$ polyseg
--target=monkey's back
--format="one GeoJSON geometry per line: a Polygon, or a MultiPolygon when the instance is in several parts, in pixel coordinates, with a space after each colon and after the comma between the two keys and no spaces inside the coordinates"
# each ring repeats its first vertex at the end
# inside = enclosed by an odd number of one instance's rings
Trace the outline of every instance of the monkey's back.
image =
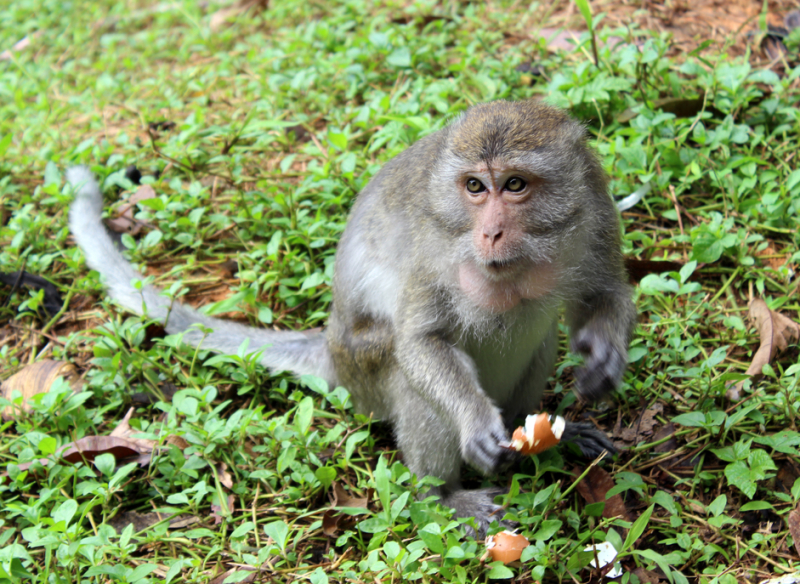
{"type": "Polygon", "coordinates": [[[333,287],[333,303],[326,332],[329,347],[339,381],[349,389],[360,411],[384,418],[391,417],[391,406],[386,403],[386,392],[379,389],[392,382],[391,377],[400,375],[393,357],[395,323],[400,293],[403,287],[404,263],[409,256],[409,243],[415,239],[411,227],[415,222],[413,215],[419,212],[418,198],[430,178],[430,168],[438,155],[447,130],[441,130],[420,140],[387,163],[357,197],[337,249],[333,287]]]}

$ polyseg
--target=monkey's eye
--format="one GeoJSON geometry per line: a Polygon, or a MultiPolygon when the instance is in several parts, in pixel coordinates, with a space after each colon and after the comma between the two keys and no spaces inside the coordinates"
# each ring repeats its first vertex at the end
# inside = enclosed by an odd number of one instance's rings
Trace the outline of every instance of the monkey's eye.
{"type": "Polygon", "coordinates": [[[469,192],[475,194],[482,192],[486,190],[485,186],[478,180],[474,178],[469,178],[466,183],[466,187],[469,192]]]}
{"type": "Polygon", "coordinates": [[[520,192],[525,188],[526,184],[524,180],[518,177],[512,177],[506,183],[505,187],[508,191],[515,192],[520,192]]]}

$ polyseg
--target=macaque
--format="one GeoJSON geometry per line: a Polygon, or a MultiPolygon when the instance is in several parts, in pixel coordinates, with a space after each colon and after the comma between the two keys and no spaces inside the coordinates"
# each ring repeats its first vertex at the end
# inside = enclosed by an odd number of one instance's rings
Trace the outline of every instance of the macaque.
{"type": "MultiPolygon", "coordinates": [[[[458,517],[474,517],[481,536],[494,519],[496,489],[466,490],[459,484],[462,460],[484,473],[492,473],[504,461],[512,420],[537,408],[556,358],[559,309],[564,306],[573,350],[584,356],[583,366],[576,371],[576,391],[581,400],[596,400],[618,386],[627,363],[627,351],[636,315],[623,265],[618,219],[601,166],[586,142],[586,130],[559,110],[536,101],[496,102],[473,106],[444,129],[428,135],[387,163],[358,196],[336,252],[332,307],[327,327],[322,333],[261,330],[209,317],[172,301],[151,286],[136,290],[130,282],[141,277],[114,246],[101,221],[102,194],[88,169],[71,168],[66,175],[78,194],[70,212],[70,228],[88,263],[101,274],[113,299],[129,310],[165,320],[168,333],[185,332],[185,342],[223,353],[235,353],[246,338],[269,370],[315,375],[349,390],[358,411],[390,422],[407,466],[419,476],[433,475],[445,481],[436,491],[458,517]],[[207,335],[192,327],[196,322],[215,331],[207,335]]],[[[573,439],[590,455],[610,446],[608,439],[591,425],[567,422],[564,439],[573,439]]]]}

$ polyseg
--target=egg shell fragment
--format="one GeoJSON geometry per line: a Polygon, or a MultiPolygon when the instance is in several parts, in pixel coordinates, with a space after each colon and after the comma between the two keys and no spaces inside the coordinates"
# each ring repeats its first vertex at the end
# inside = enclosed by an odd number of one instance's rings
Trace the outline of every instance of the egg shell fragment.
{"type": "Polygon", "coordinates": [[[506,530],[488,538],[486,542],[487,550],[493,561],[501,561],[504,565],[520,559],[523,550],[530,545],[529,541],[522,535],[506,530]]]}
{"type": "MultiPolygon", "coordinates": [[[[616,560],[617,551],[611,543],[607,541],[587,546],[584,550],[595,554],[595,558],[590,561],[590,566],[598,568],[604,568],[616,560]]],[[[619,578],[623,573],[621,566],[617,562],[606,574],[607,577],[612,579],[619,578]]]]}
{"type": "Polygon", "coordinates": [[[558,444],[565,428],[565,419],[560,416],[555,416],[552,423],[548,414],[542,412],[541,414],[528,416],[524,427],[518,427],[513,433],[510,447],[526,455],[538,454],[558,444]]]}

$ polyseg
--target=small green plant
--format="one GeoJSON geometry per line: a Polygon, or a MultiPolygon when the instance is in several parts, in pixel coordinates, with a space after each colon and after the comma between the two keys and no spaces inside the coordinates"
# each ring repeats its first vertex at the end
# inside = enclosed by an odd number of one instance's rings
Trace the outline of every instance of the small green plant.
{"type": "MultiPolygon", "coordinates": [[[[101,582],[374,581],[469,582],[510,579],[563,582],[596,580],[587,546],[606,541],[616,548],[626,583],[646,569],[671,582],[729,583],[794,571],[788,516],[800,500],[800,483],[791,459],[800,455],[797,340],[791,337],[752,380],[744,374],[762,340],[748,315],[748,303],[759,297],[789,319],[800,321],[796,276],[800,255],[800,170],[796,170],[798,71],[790,61],[780,73],[705,44],[677,57],[669,37],[635,27],[616,30],[584,0],[567,28],[586,26],[573,51],[552,51],[533,32],[550,23],[552,5],[496,2],[446,5],[425,1],[409,4],[271,2],[266,10],[252,8],[211,27],[218,5],[180,0],[155,10],[107,0],[33,0],[0,6],[0,85],[0,273],[26,272],[46,278],[60,290],[64,310],[48,314],[42,289],[0,285],[0,378],[44,357],[74,362],[82,376],[78,392],[62,380],[23,403],[21,392],[0,398],[20,412],[0,423],[0,579],[4,582],[101,582]],[[437,479],[413,477],[398,458],[390,432],[377,420],[354,414],[347,390],[314,378],[298,380],[267,372],[257,364],[258,348],[244,345],[233,355],[214,355],[102,301],[102,286],[71,241],[65,220],[71,193],[63,187],[63,168],[84,163],[102,180],[111,218],[128,213],[144,230],[119,236],[131,261],[148,266],[143,283],[156,283],[171,297],[245,324],[301,330],[324,326],[330,306],[335,248],[356,195],[387,161],[478,101],[542,97],[583,121],[618,201],[636,192],[638,202],[622,213],[624,251],[634,275],[639,324],[629,354],[630,367],[611,409],[574,403],[572,371],[581,364],[560,335],[560,360],[542,407],[595,421],[624,447],[615,460],[602,463],[609,478],[601,498],[590,500],[575,479],[590,467],[560,449],[524,460],[500,476],[466,475],[470,486],[509,487],[498,521],[512,521],[531,542],[517,565],[482,560],[485,551],[429,493],[437,479]],[[110,438],[155,445],[140,457],[123,459],[120,445],[77,462],[63,459],[66,448],[84,438],[110,438]],[[138,189],[125,172],[133,164],[156,194],[125,210],[124,200],[138,189]],[[537,73],[524,84],[519,70],[534,63],[537,73]],[[726,398],[733,384],[742,384],[739,401],[726,398]],[[352,507],[332,500],[345,492],[352,507]],[[628,516],[609,515],[620,503],[628,516]],[[25,37],[29,48],[11,49],[25,37]]],[[[794,47],[796,30],[783,42],[794,47]]]]}

